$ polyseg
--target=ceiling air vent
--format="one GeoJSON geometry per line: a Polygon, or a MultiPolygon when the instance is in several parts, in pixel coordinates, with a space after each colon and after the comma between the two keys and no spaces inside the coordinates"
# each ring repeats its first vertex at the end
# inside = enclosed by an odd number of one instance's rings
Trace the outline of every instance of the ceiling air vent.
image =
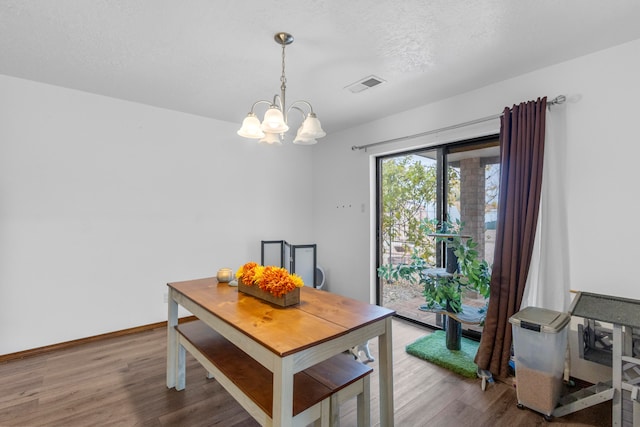
{"type": "Polygon", "coordinates": [[[350,91],[353,93],[358,93],[370,88],[378,85],[386,81],[376,76],[371,75],[361,80],[346,87],[350,91]]]}

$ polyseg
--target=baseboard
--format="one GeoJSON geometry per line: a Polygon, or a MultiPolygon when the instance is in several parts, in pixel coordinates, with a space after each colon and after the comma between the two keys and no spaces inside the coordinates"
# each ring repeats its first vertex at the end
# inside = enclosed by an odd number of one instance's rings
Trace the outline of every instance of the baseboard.
{"type": "MultiPolygon", "coordinates": [[[[0,363],[34,356],[58,350],[66,349],[88,343],[134,334],[159,328],[166,328],[168,322],[164,321],[107,333],[65,342],[50,345],[8,354],[0,355],[0,363]]],[[[196,320],[196,316],[189,316],[178,319],[180,323],[196,320]]]]}

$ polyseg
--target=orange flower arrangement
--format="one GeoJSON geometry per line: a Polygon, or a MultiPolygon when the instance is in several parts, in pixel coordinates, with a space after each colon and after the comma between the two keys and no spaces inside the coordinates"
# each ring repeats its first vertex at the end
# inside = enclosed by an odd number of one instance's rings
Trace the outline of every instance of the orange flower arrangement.
{"type": "Polygon", "coordinates": [[[303,278],[295,274],[291,274],[284,268],[272,266],[263,266],[253,262],[248,262],[239,268],[236,273],[236,278],[241,279],[244,284],[249,286],[256,285],[262,290],[268,292],[274,296],[280,297],[292,291],[296,288],[304,286],[303,278]]]}

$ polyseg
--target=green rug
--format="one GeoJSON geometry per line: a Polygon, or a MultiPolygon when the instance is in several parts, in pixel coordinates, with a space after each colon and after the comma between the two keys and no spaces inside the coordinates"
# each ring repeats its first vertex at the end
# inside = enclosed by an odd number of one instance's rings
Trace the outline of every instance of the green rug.
{"type": "Polygon", "coordinates": [[[413,343],[406,346],[407,353],[431,362],[466,377],[472,378],[476,378],[477,374],[477,366],[473,361],[477,352],[479,343],[475,341],[462,337],[460,350],[450,350],[446,348],[446,339],[444,331],[436,331],[431,334],[424,337],[420,338],[413,343]]]}

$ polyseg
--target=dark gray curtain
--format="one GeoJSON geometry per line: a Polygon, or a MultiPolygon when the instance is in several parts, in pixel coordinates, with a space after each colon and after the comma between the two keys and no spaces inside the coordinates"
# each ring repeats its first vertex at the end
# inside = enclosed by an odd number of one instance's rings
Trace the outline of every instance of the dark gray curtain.
{"type": "Polygon", "coordinates": [[[501,167],[500,190],[494,261],[492,271],[490,297],[487,314],[480,344],[475,360],[479,368],[487,370],[501,377],[507,377],[512,337],[509,319],[513,314],[519,311],[531,259],[538,216],[542,178],[545,132],[546,97],[504,109],[501,120],[500,141],[500,163],[501,167]]]}

